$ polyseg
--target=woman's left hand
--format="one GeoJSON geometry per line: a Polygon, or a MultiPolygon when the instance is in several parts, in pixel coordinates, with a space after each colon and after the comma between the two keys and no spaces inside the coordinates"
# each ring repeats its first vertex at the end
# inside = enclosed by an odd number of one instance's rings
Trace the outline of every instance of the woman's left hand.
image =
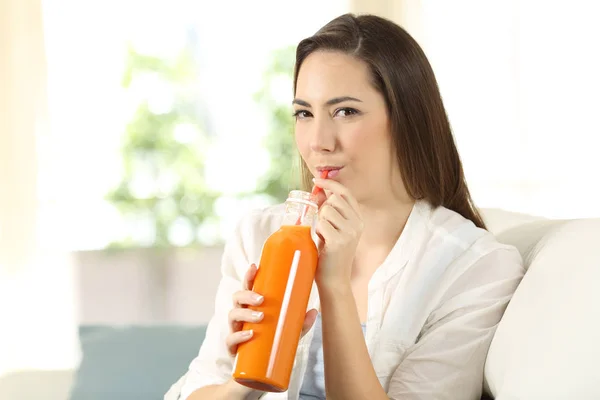
{"type": "Polygon", "coordinates": [[[317,285],[326,285],[349,284],[351,276],[353,261],[356,249],[364,227],[358,203],[346,187],[333,179],[314,179],[315,185],[323,189],[318,198],[319,208],[316,232],[323,242],[320,249],[319,262],[315,277],[317,285]]]}

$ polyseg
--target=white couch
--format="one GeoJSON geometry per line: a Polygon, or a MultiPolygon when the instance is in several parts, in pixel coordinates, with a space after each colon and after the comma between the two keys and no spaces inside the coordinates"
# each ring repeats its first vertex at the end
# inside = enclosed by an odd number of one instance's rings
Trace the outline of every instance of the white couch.
{"type": "Polygon", "coordinates": [[[585,400],[600,399],[600,219],[562,220],[549,220],[500,210],[488,209],[481,211],[489,230],[494,233],[501,242],[514,245],[520,250],[528,270],[507,309],[491,345],[485,368],[485,385],[496,400],[531,400],[570,399],[585,400]]]}

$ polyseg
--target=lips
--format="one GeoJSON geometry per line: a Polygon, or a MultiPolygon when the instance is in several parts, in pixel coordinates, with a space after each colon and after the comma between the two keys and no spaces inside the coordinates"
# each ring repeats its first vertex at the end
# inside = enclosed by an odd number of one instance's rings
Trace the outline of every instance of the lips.
{"type": "Polygon", "coordinates": [[[317,171],[318,171],[320,175],[324,172],[322,171],[327,171],[327,177],[328,179],[332,179],[339,175],[340,171],[343,167],[337,166],[325,166],[323,167],[317,167],[317,171]]]}

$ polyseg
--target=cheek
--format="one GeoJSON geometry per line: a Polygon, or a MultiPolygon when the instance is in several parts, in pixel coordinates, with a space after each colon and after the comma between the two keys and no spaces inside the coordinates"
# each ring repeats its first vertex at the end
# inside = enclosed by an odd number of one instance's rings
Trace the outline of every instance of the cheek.
{"type": "Polygon", "coordinates": [[[300,126],[296,125],[294,132],[296,146],[299,152],[303,159],[304,159],[308,156],[309,150],[310,145],[305,134],[303,134],[302,129],[300,126]]]}
{"type": "Polygon", "coordinates": [[[378,121],[378,123],[362,124],[347,132],[345,152],[354,166],[355,172],[365,176],[379,176],[386,175],[390,167],[393,162],[391,149],[392,145],[389,131],[385,125],[378,121]]]}
{"type": "Polygon", "coordinates": [[[389,134],[384,126],[379,126],[382,124],[363,124],[356,126],[346,132],[343,146],[350,157],[358,161],[371,162],[378,159],[382,162],[381,157],[388,157],[390,145],[389,134]]]}

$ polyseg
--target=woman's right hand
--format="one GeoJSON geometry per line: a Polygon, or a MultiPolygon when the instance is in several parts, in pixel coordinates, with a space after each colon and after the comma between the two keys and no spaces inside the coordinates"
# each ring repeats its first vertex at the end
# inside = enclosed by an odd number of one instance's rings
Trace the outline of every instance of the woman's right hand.
{"type": "MultiPolygon", "coordinates": [[[[236,355],[238,345],[251,339],[253,332],[250,330],[242,330],[244,322],[257,323],[263,319],[262,313],[254,311],[246,307],[261,305],[264,299],[261,295],[250,290],[253,286],[257,271],[256,265],[252,264],[246,274],[243,283],[243,289],[233,294],[233,300],[234,307],[229,313],[230,334],[226,337],[226,344],[231,357],[236,355]]],[[[311,309],[306,314],[302,329],[301,337],[305,335],[310,329],[314,323],[318,314],[317,309],[311,309]]]]}

